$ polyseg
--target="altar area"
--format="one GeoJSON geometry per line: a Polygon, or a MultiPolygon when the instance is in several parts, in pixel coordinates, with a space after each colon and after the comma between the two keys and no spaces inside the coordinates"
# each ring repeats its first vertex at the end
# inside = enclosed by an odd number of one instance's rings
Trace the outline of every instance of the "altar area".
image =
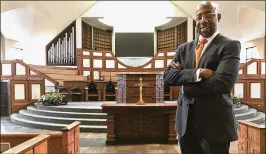
{"type": "Polygon", "coordinates": [[[103,104],[102,107],[103,112],[107,113],[107,138],[106,143],[107,145],[112,144],[141,143],[177,143],[176,134],[174,129],[175,121],[175,117],[176,103],[152,103],[144,105],[139,105],[132,103],[118,103],[114,104],[103,104]]]}
{"type": "Polygon", "coordinates": [[[164,95],[163,74],[156,72],[118,72],[117,75],[117,84],[118,88],[117,97],[117,103],[113,104],[105,104],[101,105],[103,112],[107,113],[107,137],[106,144],[115,144],[138,143],[177,143],[175,130],[174,129],[175,121],[176,103],[165,104],[164,99],[164,95]]]}

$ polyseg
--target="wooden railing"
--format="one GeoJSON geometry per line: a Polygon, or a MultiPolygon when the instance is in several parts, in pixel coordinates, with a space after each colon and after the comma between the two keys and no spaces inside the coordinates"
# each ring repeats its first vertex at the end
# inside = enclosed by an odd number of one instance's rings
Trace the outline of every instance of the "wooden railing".
{"type": "MultiPolygon", "coordinates": [[[[10,60],[6,61],[2,61],[0,66],[2,70],[1,80],[7,80],[10,85],[9,95],[10,105],[10,113],[16,112],[20,109],[29,105],[37,101],[42,94],[49,91],[53,91],[55,86],[59,85],[59,82],[53,78],[41,72],[34,66],[25,64],[25,63],[19,60],[10,60]],[[44,87],[52,87],[50,89],[44,87]]],[[[111,80],[115,82],[115,73],[122,71],[152,71],[157,72],[163,71],[167,65],[172,59],[176,51],[160,51],[148,62],[142,66],[138,67],[129,67],[122,63],[115,57],[111,51],[100,51],[79,49],[77,72],[77,83],[80,82],[96,81],[103,82],[100,80],[110,80],[110,72],[114,72],[111,75],[111,80]],[[113,63],[113,65],[109,64],[113,63]]],[[[264,111],[264,96],[265,74],[265,60],[259,59],[254,59],[240,66],[239,73],[237,81],[232,90],[232,92],[235,96],[239,97],[244,104],[247,104],[255,108],[260,111],[264,111]]],[[[172,94],[173,99],[177,99],[178,95],[174,90],[172,94]]],[[[66,81],[62,81],[63,86],[67,86],[66,81]]],[[[72,68],[68,70],[72,72],[76,70],[72,68]]],[[[69,80],[76,81],[75,78],[69,80]]],[[[76,83],[75,86],[79,87],[76,83]]],[[[68,75],[62,75],[66,77],[68,75]]],[[[72,83],[71,86],[74,86],[72,83]]]]}
{"type": "MultiPolygon", "coordinates": [[[[62,128],[60,132],[55,132],[47,133],[50,137],[47,142],[47,151],[42,151],[37,153],[54,154],[68,154],[70,153],[75,154],[79,154],[80,152],[79,135],[80,137],[80,123],[81,122],[77,121],[69,125],[63,128],[62,128]]],[[[37,136],[41,134],[35,133],[19,133],[13,134],[15,133],[9,134],[5,134],[1,133],[1,142],[10,143],[11,148],[12,148],[37,136]]]]}
{"type": "Polygon", "coordinates": [[[254,123],[248,122],[244,120],[239,120],[238,123],[238,137],[239,135],[238,144],[238,153],[241,154],[265,154],[265,143],[266,145],[265,138],[266,138],[265,134],[266,132],[265,125],[259,125],[254,123]]]}
{"type": "Polygon", "coordinates": [[[238,79],[237,80],[232,91],[233,91],[233,95],[234,95],[240,98],[241,102],[255,108],[260,111],[265,112],[264,109],[264,96],[265,76],[265,60],[263,59],[253,59],[248,62],[240,66],[239,71],[238,79]]]}
{"type": "Polygon", "coordinates": [[[6,61],[1,61],[1,65],[0,66],[2,69],[1,75],[0,77],[1,81],[5,81],[8,82],[9,88],[10,89],[1,89],[8,92],[6,93],[9,93],[8,100],[9,100],[10,108],[9,112],[10,114],[18,111],[18,110],[34,103],[39,99],[42,94],[49,91],[53,91],[55,89],[45,89],[45,87],[54,87],[59,84],[58,83],[57,81],[42,73],[30,66],[26,64],[20,60],[4,60],[6,61]]]}
{"type": "Polygon", "coordinates": [[[2,153],[5,154],[30,154],[28,153],[34,154],[47,153],[47,140],[48,140],[50,136],[48,135],[41,134],[33,138],[18,145],[2,153]]]}
{"type": "Polygon", "coordinates": [[[92,80],[100,80],[101,75],[100,72],[132,72],[138,72],[136,71],[145,72],[160,72],[164,71],[167,66],[171,61],[172,60],[174,55],[175,55],[175,50],[169,51],[160,51],[149,61],[143,65],[138,67],[134,67],[128,66],[123,63],[116,58],[114,54],[110,51],[102,51],[92,50],[82,49],[78,49],[78,60],[77,67],[79,71],[79,74],[81,74],[85,76],[90,76],[88,77],[92,80]]]}

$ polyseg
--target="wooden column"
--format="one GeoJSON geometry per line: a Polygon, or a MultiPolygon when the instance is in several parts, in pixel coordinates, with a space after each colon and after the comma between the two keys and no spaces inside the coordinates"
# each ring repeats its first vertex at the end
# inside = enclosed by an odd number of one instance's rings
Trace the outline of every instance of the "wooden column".
{"type": "Polygon", "coordinates": [[[115,116],[113,114],[109,113],[108,112],[107,119],[107,129],[108,127],[107,132],[107,136],[106,145],[111,145],[115,144],[116,140],[115,139],[115,116]]]}
{"type": "Polygon", "coordinates": [[[62,134],[62,153],[66,153],[79,154],[80,152],[79,135],[80,137],[80,122],[78,121],[76,121],[71,124],[67,126],[62,129],[61,128],[62,134]]]}

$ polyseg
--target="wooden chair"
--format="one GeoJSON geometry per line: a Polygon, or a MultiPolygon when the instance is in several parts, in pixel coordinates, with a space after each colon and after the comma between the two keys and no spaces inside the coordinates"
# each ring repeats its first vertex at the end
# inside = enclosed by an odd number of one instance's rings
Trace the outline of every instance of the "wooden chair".
{"type": "Polygon", "coordinates": [[[168,86],[164,86],[164,97],[169,97],[170,102],[172,99],[172,87],[168,86]]]}
{"type": "Polygon", "coordinates": [[[106,97],[114,97],[114,100],[118,100],[116,99],[117,93],[117,86],[115,86],[115,84],[111,81],[110,81],[104,86],[103,93],[103,101],[106,101],[107,100],[106,97]]]}
{"type": "Polygon", "coordinates": [[[69,89],[69,93],[70,97],[69,96],[69,101],[83,101],[83,93],[84,93],[80,88],[76,87],[73,87],[69,89]]]}
{"type": "Polygon", "coordinates": [[[92,81],[88,84],[89,85],[85,87],[85,98],[86,96],[85,100],[88,101],[89,99],[89,97],[98,97],[98,101],[102,100],[101,99],[101,92],[99,86],[98,86],[92,81]]]}

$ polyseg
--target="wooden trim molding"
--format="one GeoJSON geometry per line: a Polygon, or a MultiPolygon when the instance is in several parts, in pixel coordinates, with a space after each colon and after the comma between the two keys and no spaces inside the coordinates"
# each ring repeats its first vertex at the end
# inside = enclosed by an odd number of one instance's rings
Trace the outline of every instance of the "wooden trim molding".
{"type": "Polygon", "coordinates": [[[259,79],[257,80],[247,80],[247,99],[251,101],[263,101],[264,99],[264,80],[259,79]],[[253,83],[259,83],[260,85],[260,98],[251,98],[251,84],[253,83]]]}

